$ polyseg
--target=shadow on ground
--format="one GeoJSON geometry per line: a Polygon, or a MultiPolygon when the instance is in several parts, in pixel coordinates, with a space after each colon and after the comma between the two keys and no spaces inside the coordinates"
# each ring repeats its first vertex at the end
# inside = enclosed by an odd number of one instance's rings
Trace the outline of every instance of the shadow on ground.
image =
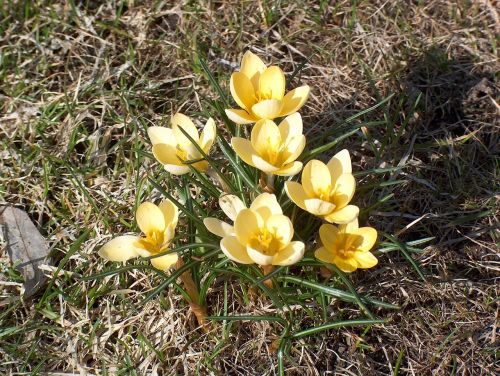
{"type": "MultiPolygon", "coordinates": [[[[385,110],[378,110],[366,117],[371,120],[394,116],[393,126],[375,127],[364,133],[366,137],[362,145],[347,142],[342,145],[353,151],[356,168],[364,170],[383,166],[383,162],[393,167],[406,157],[405,168],[395,175],[386,174],[383,179],[404,179],[404,183],[355,198],[361,207],[373,205],[383,192],[393,192],[395,197],[370,212],[370,224],[390,234],[399,234],[400,240],[409,241],[431,236],[436,237],[421,255],[414,255],[427,273],[427,283],[422,282],[402,255],[391,253],[382,257],[381,268],[368,273],[354,275],[356,286],[369,291],[378,285],[388,300],[402,304],[402,309],[396,313],[379,312],[381,317],[390,317],[386,328],[373,330],[368,336],[360,335],[367,348],[365,352],[357,352],[357,361],[352,360],[351,351],[358,343],[355,338],[333,337],[328,351],[318,355],[325,370],[343,369],[357,363],[359,374],[387,375],[393,372],[387,366],[396,364],[398,355],[402,354],[402,371],[411,372],[405,365],[418,364],[420,368],[412,370],[417,374],[447,374],[458,371],[476,374],[493,371],[495,339],[499,334],[494,324],[496,305],[493,297],[499,295],[494,281],[499,275],[496,250],[491,249],[498,226],[495,217],[498,211],[495,196],[498,192],[498,175],[499,133],[499,110],[495,101],[500,96],[494,73],[486,66],[474,63],[475,57],[465,54],[453,57],[440,47],[433,47],[408,63],[406,71],[394,81],[400,88],[385,110]],[[375,140],[385,140],[393,144],[385,152],[375,140]],[[406,118],[418,98],[418,103],[410,119],[406,118]],[[369,152],[378,146],[379,155],[369,152]]],[[[359,111],[355,97],[311,121],[319,126],[315,133],[320,134],[333,125],[359,111]]],[[[361,180],[360,185],[372,183],[361,180]]]]}

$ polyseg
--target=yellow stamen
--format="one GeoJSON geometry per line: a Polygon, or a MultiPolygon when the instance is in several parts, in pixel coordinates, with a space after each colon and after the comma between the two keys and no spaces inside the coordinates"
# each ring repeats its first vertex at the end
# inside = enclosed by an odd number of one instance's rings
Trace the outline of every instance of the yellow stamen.
{"type": "Polygon", "coordinates": [[[318,192],[318,198],[329,203],[332,196],[332,189],[331,185],[329,185],[323,189],[319,189],[318,192]]]}
{"type": "Polygon", "coordinates": [[[144,237],[139,240],[139,241],[143,248],[150,252],[154,254],[159,253],[163,251],[168,247],[169,243],[168,241],[165,241],[165,236],[164,232],[158,231],[152,231],[144,237]]]}
{"type": "Polygon", "coordinates": [[[272,99],[273,97],[272,89],[267,89],[269,90],[258,90],[255,92],[254,99],[256,102],[257,103],[268,99],[272,99]]]}
{"type": "Polygon", "coordinates": [[[270,231],[266,228],[261,228],[256,232],[254,233],[250,239],[249,243],[251,247],[258,250],[262,253],[268,256],[275,255],[283,246],[283,242],[282,238],[275,233],[270,231]]]}

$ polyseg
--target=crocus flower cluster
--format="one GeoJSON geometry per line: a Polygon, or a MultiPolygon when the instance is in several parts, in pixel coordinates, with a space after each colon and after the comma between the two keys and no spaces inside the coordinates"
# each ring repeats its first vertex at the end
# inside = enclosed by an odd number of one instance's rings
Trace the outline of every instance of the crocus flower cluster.
{"type": "MultiPolygon", "coordinates": [[[[286,82],[284,72],[277,66],[268,66],[255,54],[248,52],[243,55],[240,71],[233,73],[230,82],[230,91],[239,109],[225,109],[228,118],[238,125],[253,124],[249,139],[234,136],[230,141],[235,152],[243,162],[259,170],[268,178],[276,175],[287,179],[284,185],[286,194],[293,203],[305,211],[320,218],[325,222],[319,229],[319,245],[313,255],[322,262],[334,264],[344,272],[352,272],[359,268],[369,268],[377,265],[377,260],[370,251],[376,242],[377,232],[372,227],[358,227],[359,208],[351,203],[357,186],[353,175],[350,155],[347,150],[340,151],[326,163],[316,159],[310,160],[304,165],[299,159],[306,145],[306,138],[303,133],[303,120],[299,112],[309,96],[309,86],[302,86],[285,93],[286,82]],[[300,182],[293,178],[301,172],[300,182]]],[[[302,241],[294,240],[294,226],[290,218],[285,216],[275,194],[263,193],[255,197],[248,208],[237,195],[225,193],[219,198],[219,205],[232,224],[213,217],[204,218],[204,224],[209,232],[221,237],[220,248],[223,254],[236,263],[249,264],[285,266],[295,264],[303,258],[306,246],[302,241]]],[[[181,175],[196,169],[203,174],[210,166],[204,157],[210,153],[216,137],[216,124],[210,117],[200,134],[191,119],[178,112],[172,117],[170,127],[153,126],[148,129],[153,154],[170,174],[181,175]]],[[[101,248],[100,256],[112,261],[124,261],[137,256],[149,257],[164,253],[172,240],[178,217],[177,207],[167,199],[158,206],[151,203],[142,203],[136,213],[137,222],[144,236],[123,235],[115,238],[101,248]]],[[[151,258],[152,265],[164,271],[177,262],[179,256],[173,252],[151,258]]]]}

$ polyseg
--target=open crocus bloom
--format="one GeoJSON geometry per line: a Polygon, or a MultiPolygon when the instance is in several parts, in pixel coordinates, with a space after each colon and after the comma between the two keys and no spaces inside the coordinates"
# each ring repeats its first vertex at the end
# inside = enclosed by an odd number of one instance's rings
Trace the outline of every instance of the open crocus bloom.
{"type": "Polygon", "coordinates": [[[220,243],[221,249],[227,257],[236,262],[244,264],[256,263],[260,265],[291,265],[302,259],[305,247],[301,241],[291,241],[294,233],[293,226],[289,218],[283,215],[281,208],[274,194],[263,193],[254,200],[249,209],[241,209],[236,216],[234,224],[234,234],[229,234],[222,239],[220,243]]]}
{"type": "Polygon", "coordinates": [[[326,221],[341,224],[345,224],[354,220],[359,215],[359,207],[352,205],[348,205],[354,194],[355,190],[355,180],[352,174],[351,162],[349,152],[345,149],[335,155],[326,165],[322,162],[318,160],[312,160],[307,163],[303,170],[301,178],[301,184],[289,181],[285,183],[285,190],[292,201],[298,206],[314,215],[324,218],[326,221]]]}
{"type": "Polygon", "coordinates": [[[275,66],[266,67],[263,61],[257,56],[248,50],[243,57],[240,71],[232,74],[230,81],[230,90],[235,102],[243,109],[227,109],[225,110],[228,117],[237,124],[250,124],[262,119],[273,119],[277,117],[283,117],[298,111],[305,103],[309,95],[310,89],[307,85],[299,87],[289,92],[285,95],[285,77],[283,72],[279,67],[275,66]]]}
{"type": "MultiPolygon", "coordinates": [[[[230,220],[234,222],[238,214],[242,210],[247,208],[240,198],[234,195],[228,194],[223,194],[219,199],[219,205],[223,211],[230,220]]],[[[212,217],[208,217],[203,220],[204,224],[208,231],[216,235],[221,237],[230,236],[234,235],[234,229],[233,225],[212,217]]]]}
{"type": "Polygon", "coordinates": [[[377,259],[370,251],[377,239],[377,232],[374,228],[368,227],[359,228],[357,218],[355,220],[345,225],[341,225],[337,228],[336,226],[329,224],[324,224],[320,227],[319,234],[323,246],[315,251],[315,257],[324,262],[334,264],[340,269],[345,272],[352,272],[359,268],[365,269],[373,267],[378,263],[377,259]]]}
{"type": "MultiPolygon", "coordinates": [[[[139,256],[144,257],[149,257],[164,252],[168,249],[171,240],[174,236],[176,227],[178,220],[178,208],[169,200],[165,200],[158,206],[150,202],[145,202],[140,205],[136,213],[136,219],[139,227],[145,236],[124,235],[116,237],[104,245],[99,251],[100,256],[110,261],[118,261],[123,262],[139,256]]],[[[178,254],[172,253],[150,259],[154,267],[161,270],[167,270],[178,261],[178,254]]]]}
{"type": "MultiPolygon", "coordinates": [[[[203,157],[197,148],[181,130],[181,127],[207,155],[214,142],[216,133],[215,123],[213,119],[209,118],[200,135],[190,118],[180,113],[176,113],[171,120],[171,128],[154,126],[148,128],[148,134],[153,146],[153,153],[156,159],[163,164],[166,170],[173,174],[180,175],[190,172],[190,167],[183,162],[202,159],[203,157]]],[[[208,165],[207,161],[203,160],[190,164],[199,171],[203,172],[207,169],[208,165]]]]}
{"type": "Polygon", "coordinates": [[[299,113],[295,113],[286,117],[278,126],[271,120],[259,120],[252,129],[250,141],[243,138],[235,137],[231,140],[232,145],[239,157],[246,163],[259,169],[267,174],[286,176],[291,176],[297,174],[302,168],[302,163],[294,160],[302,153],[305,146],[306,139],[302,132],[303,128],[302,119],[299,113]]]}

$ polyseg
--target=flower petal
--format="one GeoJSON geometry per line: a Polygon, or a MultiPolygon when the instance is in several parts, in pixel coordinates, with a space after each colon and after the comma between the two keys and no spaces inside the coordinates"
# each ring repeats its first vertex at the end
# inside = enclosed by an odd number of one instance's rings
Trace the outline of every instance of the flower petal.
{"type": "Polygon", "coordinates": [[[282,209],[279,204],[274,194],[263,193],[258,196],[255,199],[251,204],[250,209],[258,212],[262,219],[265,221],[271,216],[274,215],[283,214],[282,209]]]}
{"type": "Polygon", "coordinates": [[[124,236],[119,236],[111,240],[102,246],[97,254],[103,258],[110,261],[114,261],[123,262],[128,260],[139,256],[140,248],[138,241],[141,239],[139,236],[127,235],[122,235],[124,236]]]}
{"type": "Polygon", "coordinates": [[[334,258],[333,253],[324,247],[321,247],[317,249],[314,254],[317,259],[323,262],[328,263],[333,263],[334,258]]]}
{"type": "Polygon", "coordinates": [[[250,79],[256,91],[259,86],[259,82],[260,74],[266,70],[266,66],[264,62],[256,55],[249,51],[247,51],[242,58],[240,72],[242,73],[250,79]]]}
{"type": "Polygon", "coordinates": [[[256,103],[255,94],[255,90],[253,85],[250,79],[244,74],[240,72],[236,72],[231,75],[230,84],[230,90],[234,100],[240,107],[248,111],[251,109],[252,105],[256,103]]]}
{"type": "Polygon", "coordinates": [[[303,170],[301,180],[303,187],[307,194],[311,198],[315,197],[319,198],[323,194],[329,194],[331,187],[331,180],[329,171],[326,165],[322,162],[318,160],[310,160],[305,166],[303,170]]]}
{"type": "Polygon", "coordinates": [[[299,113],[295,113],[288,116],[280,123],[278,127],[280,132],[282,141],[288,154],[288,156],[284,162],[284,163],[288,163],[294,161],[302,152],[305,146],[306,139],[304,135],[302,135],[303,130],[303,126],[302,119],[299,113]]]}
{"type": "Polygon", "coordinates": [[[333,223],[342,224],[346,224],[354,220],[358,216],[359,212],[359,208],[354,205],[348,205],[343,208],[339,210],[335,210],[331,213],[325,216],[324,219],[329,222],[333,223]]]}
{"type": "Polygon", "coordinates": [[[191,171],[189,167],[185,165],[181,165],[165,164],[164,166],[165,170],[172,174],[177,175],[182,175],[190,172],[191,171]]]}
{"type": "Polygon", "coordinates": [[[286,145],[287,152],[289,153],[284,162],[284,164],[286,164],[296,160],[302,153],[304,149],[306,144],[306,140],[305,136],[301,135],[296,138],[297,139],[292,140],[289,144],[286,145]]]}
{"type": "Polygon", "coordinates": [[[160,143],[158,144],[154,144],[152,148],[153,154],[154,156],[161,164],[166,165],[168,164],[173,165],[182,165],[182,162],[177,155],[177,151],[176,147],[169,144],[160,143]]]}
{"type": "Polygon", "coordinates": [[[352,168],[350,156],[348,149],[344,149],[339,152],[333,156],[327,164],[328,169],[329,168],[332,179],[332,186],[334,186],[339,176],[345,173],[352,173],[352,168]]]}
{"type": "Polygon", "coordinates": [[[285,91],[285,87],[286,83],[284,74],[282,70],[277,66],[271,66],[266,69],[260,76],[259,81],[259,89],[260,93],[267,96],[265,97],[279,100],[283,99],[285,91]]]}
{"type": "Polygon", "coordinates": [[[159,208],[163,214],[166,226],[171,226],[175,227],[177,225],[178,219],[178,209],[176,205],[171,201],[169,199],[165,199],[160,203],[159,208]]]}
{"type": "Polygon", "coordinates": [[[274,256],[270,255],[266,255],[255,249],[247,245],[246,249],[249,256],[253,261],[254,262],[259,265],[271,265],[273,260],[274,256]]]}
{"type": "Polygon", "coordinates": [[[242,209],[239,213],[235,220],[234,227],[234,231],[238,240],[242,245],[246,245],[249,241],[252,235],[260,228],[264,225],[264,221],[262,217],[255,211],[250,209],[242,209]]]}
{"type": "Polygon", "coordinates": [[[235,195],[229,194],[225,194],[220,196],[219,201],[219,205],[228,218],[229,218],[233,221],[235,220],[238,214],[242,210],[247,208],[240,198],[235,195]]]}
{"type": "Polygon", "coordinates": [[[377,232],[374,228],[368,227],[361,227],[351,232],[352,235],[359,236],[360,238],[359,242],[356,243],[356,248],[360,251],[367,252],[373,247],[377,240],[377,232]]]}
{"type": "Polygon", "coordinates": [[[222,251],[227,257],[233,261],[243,264],[254,264],[253,260],[249,256],[247,252],[246,247],[240,244],[235,236],[228,236],[221,239],[220,246],[222,251]]]}
{"type": "Polygon", "coordinates": [[[240,158],[246,163],[250,165],[255,167],[252,157],[257,153],[251,144],[249,140],[243,138],[237,137],[233,137],[231,140],[231,144],[233,148],[238,156],[240,158]]]}
{"type": "Polygon", "coordinates": [[[284,215],[280,214],[276,214],[278,215],[273,215],[268,218],[265,223],[265,227],[272,233],[276,234],[281,240],[284,245],[288,245],[293,237],[294,232],[293,225],[290,219],[284,215]]]}
{"type": "Polygon", "coordinates": [[[333,258],[333,262],[336,266],[344,272],[352,272],[356,270],[358,266],[358,265],[357,261],[353,258],[342,258],[337,256],[333,258]]]}
{"type": "Polygon", "coordinates": [[[306,208],[306,210],[312,214],[319,216],[327,215],[333,211],[335,207],[335,205],[329,202],[320,199],[314,198],[309,198],[304,200],[304,204],[306,208]]]}
{"type": "Polygon", "coordinates": [[[282,250],[277,253],[273,258],[272,265],[278,265],[283,266],[295,264],[303,258],[305,250],[305,243],[298,241],[294,241],[289,244],[282,250]]]}
{"type": "Polygon", "coordinates": [[[332,199],[338,209],[345,207],[351,200],[355,192],[356,183],[353,174],[347,173],[339,176],[335,184],[335,188],[334,189],[335,193],[332,199]]]}
{"type": "Polygon", "coordinates": [[[343,229],[342,231],[346,233],[352,233],[359,228],[358,218],[356,217],[355,219],[345,224],[339,226],[339,232],[342,228],[343,229]]]}
{"type": "Polygon", "coordinates": [[[287,144],[289,143],[291,139],[295,138],[303,133],[303,122],[300,113],[296,112],[288,116],[280,122],[278,127],[281,134],[281,137],[284,143],[287,144]]]}
{"type": "Polygon", "coordinates": [[[251,165],[264,172],[270,174],[268,173],[273,173],[279,170],[279,167],[277,167],[271,164],[258,155],[252,155],[252,163],[251,165]]]}
{"type": "Polygon", "coordinates": [[[248,113],[247,111],[238,109],[225,109],[225,112],[228,118],[235,123],[240,125],[249,124],[255,123],[258,119],[254,116],[248,113]]]}
{"type": "Polygon", "coordinates": [[[147,129],[147,132],[151,142],[153,145],[162,143],[171,145],[175,148],[176,142],[175,137],[171,128],[160,126],[152,126],[147,129]]]}
{"type": "Polygon", "coordinates": [[[353,256],[357,263],[358,268],[360,268],[365,269],[370,268],[378,264],[378,259],[370,252],[355,252],[353,256]]]}
{"type": "Polygon", "coordinates": [[[274,175],[285,176],[293,176],[297,174],[301,171],[303,166],[302,162],[294,161],[296,162],[289,163],[285,165],[277,171],[272,173],[276,174],[274,175]]]}
{"type": "Polygon", "coordinates": [[[208,217],[203,219],[203,222],[208,231],[220,237],[233,236],[234,234],[234,230],[233,226],[216,218],[208,217]]]}
{"type": "Polygon", "coordinates": [[[259,102],[252,106],[252,112],[260,119],[273,119],[279,116],[281,111],[282,105],[282,101],[275,99],[264,100],[259,102]]]}
{"type": "Polygon", "coordinates": [[[283,98],[283,107],[280,116],[286,116],[295,112],[296,112],[304,105],[308,98],[310,91],[309,85],[305,85],[294,89],[287,93],[283,98]]]}
{"type": "Polygon", "coordinates": [[[285,184],[285,190],[289,198],[298,206],[304,210],[307,210],[305,204],[305,200],[310,198],[309,197],[306,193],[302,185],[297,182],[289,181],[288,180],[285,184]]]}
{"type": "Polygon", "coordinates": [[[179,128],[180,127],[197,143],[199,143],[199,136],[197,128],[189,117],[181,113],[176,113],[171,120],[171,126],[175,137],[178,144],[185,146],[193,145],[192,143],[184,134],[179,128]]]}
{"type": "Polygon", "coordinates": [[[163,232],[166,227],[165,218],[163,213],[158,206],[150,202],[143,202],[138,208],[136,214],[136,220],[141,231],[146,235],[150,234],[155,231],[159,232],[163,232]]]}
{"type": "Polygon", "coordinates": [[[211,118],[209,118],[206,123],[204,127],[202,132],[201,132],[199,144],[202,150],[207,154],[209,153],[210,149],[212,146],[216,137],[216,128],[215,121],[211,118]]]}
{"type": "Polygon", "coordinates": [[[208,169],[209,165],[207,161],[200,161],[193,164],[192,165],[197,171],[204,172],[208,169]]]}
{"type": "Polygon", "coordinates": [[[329,250],[333,250],[336,248],[335,243],[335,241],[339,232],[338,228],[336,226],[329,224],[324,224],[320,226],[319,233],[320,238],[323,245],[323,246],[329,250]]]}
{"type": "Polygon", "coordinates": [[[161,256],[150,259],[151,264],[156,268],[160,270],[166,271],[177,263],[178,259],[178,254],[176,253],[172,253],[165,255],[161,256]]]}
{"type": "Polygon", "coordinates": [[[272,151],[277,152],[281,145],[282,141],[280,132],[277,125],[271,120],[266,119],[262,119],[255,124],[252,130],[250,139],[253,147],[259,156],[263,156],[267,154],[272,151]]]}

